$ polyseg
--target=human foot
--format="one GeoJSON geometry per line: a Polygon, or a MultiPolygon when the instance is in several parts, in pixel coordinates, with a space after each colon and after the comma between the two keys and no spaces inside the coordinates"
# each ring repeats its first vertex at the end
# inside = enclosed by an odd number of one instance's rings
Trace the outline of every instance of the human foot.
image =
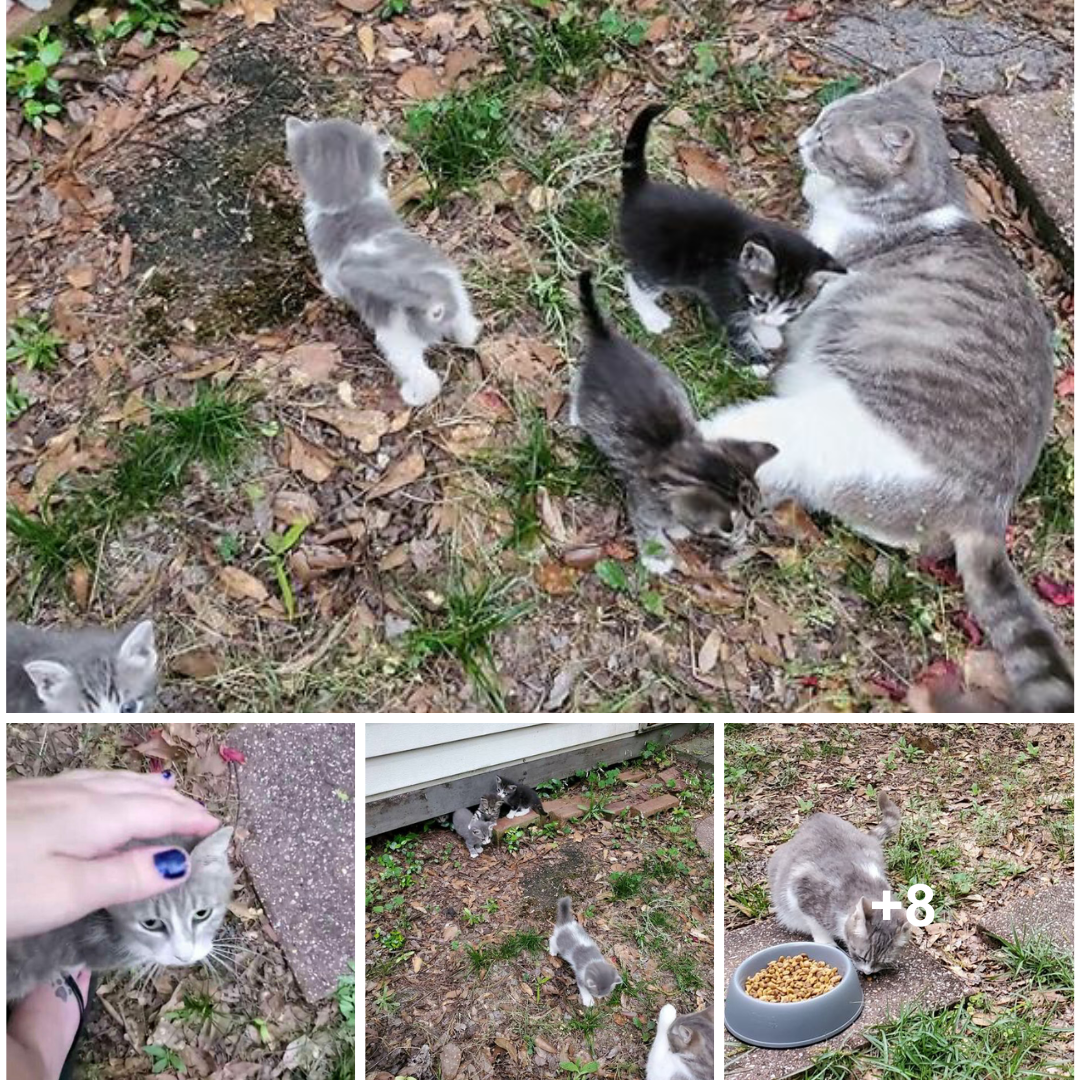
{"type": "MultiPolygon", "coordinates": [[[[77,1034],[82,1013],[76,996],[61,977],[50,983],[39,986],[15,1006],[8,1020],[9,1075],[27,1080],[57,1080],[77,1034]]],[[[91,974],[87,968],[72,976],[87,1006],[91,974]]]]}

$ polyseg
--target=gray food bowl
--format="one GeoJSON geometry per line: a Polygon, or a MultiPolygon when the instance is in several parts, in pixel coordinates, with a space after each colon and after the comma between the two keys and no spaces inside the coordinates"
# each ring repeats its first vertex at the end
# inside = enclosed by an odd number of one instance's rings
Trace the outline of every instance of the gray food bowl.
{"type": "Polygon", "coordinates": [[[725,1005],[725,1025],[730,1033],[742,1042],[765,1048],[792,1048],[814,1044],[838,1034],[850,1025],[862,1012],[864,1001],[859,977],[848,956],[837,947],[807,942],[795,942],[768,947],[752,955],[737,968],[729,984],[725,1005]],[[805,953],[810,959],[827,962],[839,971],[842,980],[835,988],[817,997],[801,1002],[777,1003],[762,1001],[748,995],[745,990],[746,981],[780,956],[791,956],[805,953]]]}

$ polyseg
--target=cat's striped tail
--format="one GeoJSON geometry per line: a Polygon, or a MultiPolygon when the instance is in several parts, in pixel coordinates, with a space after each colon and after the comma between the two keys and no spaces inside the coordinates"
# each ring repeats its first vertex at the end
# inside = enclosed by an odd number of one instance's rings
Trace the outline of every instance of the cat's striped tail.
{"type": "Polygon", "coordinates": [[[901,811],[898,805],[891,801],[882,791],[878,793],[878,805],[882,818],[880,823],[872,829],[870,834],[882,842],[898,832],[901,816],[901,811]]]}
{"type": "Polygon", "coordinates": [[[648,179],[645,151],[648,129],[653,119],[665,111],[666,106],[654,104],[643,109],[633,121],[624,146],[622,165],[622,188],[624,197],[630,196],[644,186],[648,179]]]}
{"type": "Polygon", "coordinates": [[[982,532],[966,532],[953,536],[958,568],[963,581],[967,603],[975,619],[985,630],[1001,658],[1011,691],[1010,711],[1024,713],[1072,712],[1074,708],[1074,677],[1068,657],[1054,630],[1010,561],[1002,538],[982,532]]]}
{"type": "Polygon", "coordinates": [[[574,921],[572,910],[571,897],[563,897],[558,900],[557,905],[557,916],[556,925],[562,925],[574,921]]]}

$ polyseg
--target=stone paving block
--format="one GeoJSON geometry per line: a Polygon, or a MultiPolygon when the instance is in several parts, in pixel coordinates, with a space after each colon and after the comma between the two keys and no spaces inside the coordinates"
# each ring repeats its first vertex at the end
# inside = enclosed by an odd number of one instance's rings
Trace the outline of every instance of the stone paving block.
{"type": "Polygon", "coordinates": [[[588,802],[570,798],[545,802],[545,808],[549,817],[563,823],[570,821],[580,816],[588,806],[588,802]]]}
{"type": "Polygon", "coordinates": [[[1071,89],[988,98],[978,104],[974,115],[980,134],[1025,203],[1031,208],[1033,220],[1060,258],[1071,265],[1074,242],[1073,167],[1073,110],[1071,89]]]}
{"type": "Polygon", "coordinates": [[[626,799],[622,799],[613,801],[605,806],[603,812],[612,816],[616,816],[632,805],[631,801],[626,799]]]}
{"type": "Polygon", "coordinates": [[[714,729],[711,725],[707,730],[690,735],[669,745],[668,749],[676,759],[687,763],[710,775],[714,774],[714,729]]]}
{"type": "Polygon", "coordinates": [[[696,823],[694,829],[696,838],[700,846],[708,855],[711,861],[714,857],[714,820],[712,814],[710,816],[696,823]]]}
{"type": "Polygon", "coordinates": [[[494,830],[496,836],[501,839],[507,831],[519,827],[526,828],[530,825],[544,820],[547,816],[531,811],[527,814],[513,817],[501,817],[496,823],[494,830]]]}
{"type": "Polygon", "coordinates": [[[1074,947],[1073,901],[1074,884],[1071,880],[1054,886],[1028,888],[1028,893],[1002,909],[986,913],[977,924],[979,928],[1001,940],[1011,940],[1033,933],[1045,934],[1061,947],[1072,951],[1074,947]]]}
{"type": "Polygon", "coordinates": [[[679,799],[672,795],[665,795],[634,805],[631,809],[643,818],[648,818],[667,810],[679,806],[679,799]]]}
{"type": "Polygon", "coordinates": [[[353,724],[301,723],[251,724],[231,725],[226,742],[246,755],[246,763],[238,767],[240,798],[238,824],[248,835],[238,842],[240,856],[280,941],[288,962],[307,1000],[315,1002],[336,990],[338,976],[348,973],[347,961],[355,959],[355,728],[353,724]]]}
{"type": "Polygon", "coordinates": [[[647,775],[646,771],[639,769],[628,769],[618,773],[618,780],[624,783],[634,783],[639,782],[644,779],[647,775]]]}
{"type": "MultiPolygon", "coordinates": [[[[776,1080],[796,1076],[810,1067],[813,1055],[832,1049],[865,1047],[868,1042],[860,1033],[864,1028],[885,1022],[905,1004],[914,1001],[927,1011],[940,1011],[968,995],[966,985],[943,965],[915,947],[910,946],[902,951],[899,967],[893,972],[868,978],[860,975],[864,996],[864,1008],[859,1018],[839,1035],[813,1046],[782,1050],[755,1048],[725,1061],[724,1075],[742,1080],[776,1080]]],[[[738,964],[761,949],[776,944],[805,941],[805,937],[789,933],[771,918],[741,929],[725,932],[725,990],[738,964]]],[[[725,1038],[730,1041],[734,1038],[725,1031],[725,1038]]]]}

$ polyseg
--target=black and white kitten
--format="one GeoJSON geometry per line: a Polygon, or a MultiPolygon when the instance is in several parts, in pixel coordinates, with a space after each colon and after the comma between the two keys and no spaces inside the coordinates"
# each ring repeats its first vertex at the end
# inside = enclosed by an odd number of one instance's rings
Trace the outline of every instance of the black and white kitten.
{"type": "Polygon", "coordinates": [[[556,925],[549,941],[549,952],[551,956],[559,956],[568,962],[574,971],[583,1006],[590,1007],[598,999],[607,997],[622,980],[618,970],[603,958],[602,954],[583,927],[574,920],[570,897],[564,897],[558,900],[556,925]]]}
{"type": "Polygon", "coordinates": [[[736,545],[743,538],[757,509],[758,495],[753,476],[757,468],[777,452],[769,443],[722,440],[708,443],[701,437],[688,396],[679,381],[662,363],[610,329],[596,304],[589,272],[579,276],[581,303],[588,332],[587,350],[571,390],[571,422],[583,428],[620,476],[626,488],[630,518],[637,540],[641,562],[652,573],[665,574],[675,565],[671,540],[694,535],[718,537],[736,545]]]}
{"type": "Polygon", "coordinates": [[[497,777],[497,783],[503,785],[507,793],[504,802],[508,809],[505,816],[511,818],[534,812],[541,814],[545,813],[542,803],[535,790],[522,782],[516,783],[497,777]]]}
{"type": "Polygon", "coordinates": [[[704,301],[727,330],[730,345],[747,362],[761,363],[784,343],[780,328],[806,308],[831,275],[847,273],[845,267],[794,229],[754,215],[718,195],[650,180],[647,171],[645,152],[648,127],[665,106],[647,106],[633,122],[623,151],[620,240],[629,265],[626,282],[629,298],[646,329],[657,334],[667,330],[672,318],[657,305],[664,291],[691,293],[704,301]]]}

